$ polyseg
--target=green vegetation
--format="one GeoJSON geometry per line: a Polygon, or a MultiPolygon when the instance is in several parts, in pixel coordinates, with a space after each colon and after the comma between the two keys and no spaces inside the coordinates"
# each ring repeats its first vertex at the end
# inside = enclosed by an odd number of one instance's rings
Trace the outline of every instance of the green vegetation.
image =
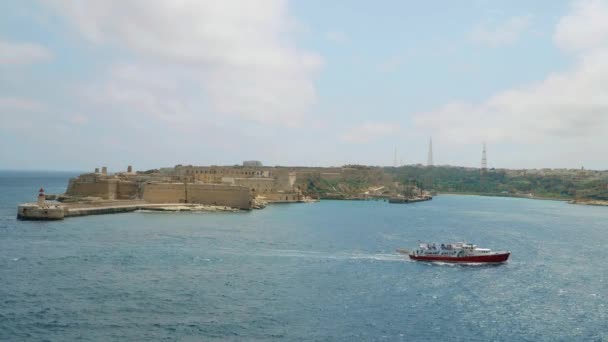
{"type": "Polygon", "coordinates": [[[459,167],[437,167],[406,166],[397,168],[384,168],[385,172],[393,176],[395,180],[404,183],[414,182],[426,189],[441,192],[485,194],[491,194],[509,196],[531,196],[545,198],[568,199],[581,198],[608,199],[608,173],[596,171],[572,170],[499,170],[491,169],[483,174],[480,169],[459,167]]]}
{"type": "Polygon", "coordinates": [[[350,198],[359,198],[372,187],[384,186],[388,187],[392,186],[394,182],[392,177],[379,167],[375,167],[359,165],[348,165],[343,167],[338,177],[325,177],[319,172],[303,179],[299,178],[297,181],[300,188],[308,195],[316,197],[341,199],[350,198]]]}
{"type": "Polygon", "coordinates": [[[608,200],[608,171],[571,170],[561,169],[523,170],[490,169],[483,173],[480,169],[472,168],[443,166],[427,167],[416,165],[397,167],[374,167],[358,165],[348,165],[343,167],[339,177],[331,178],[325,177],[320,173],[314,174],[307,178],[298,180],[298,186],[307,194],[324,198],[359,198],[372,189],[382,187],[381,195],[394,195],[415,186],[425,190],[446,193],[482,194],[484,195],[528,197],[555,199],[608,200]]]}
{"type": "Polygon", "coordinates": [[[369,186],[373,183],[362,178],[333,180],[323,179],[319,177],[310,177],[304,186],[301,186],[307,194],[321,197],[322,198],[339,198],[341,199],[350,197],[365,191],[369,186]]]}

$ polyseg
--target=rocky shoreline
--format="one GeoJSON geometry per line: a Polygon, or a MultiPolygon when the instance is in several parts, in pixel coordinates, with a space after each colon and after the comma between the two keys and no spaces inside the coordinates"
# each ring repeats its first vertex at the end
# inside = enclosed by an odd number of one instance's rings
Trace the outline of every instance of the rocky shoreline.
{"type": "Polygon", "coordinates": [[[582,199],[584,200],[579,199],[577,200],[572,200],[567,203],[574,204],[584,205],[597,206],[608,206],[608,201],[598,200],[590,200],[582,199]]]}

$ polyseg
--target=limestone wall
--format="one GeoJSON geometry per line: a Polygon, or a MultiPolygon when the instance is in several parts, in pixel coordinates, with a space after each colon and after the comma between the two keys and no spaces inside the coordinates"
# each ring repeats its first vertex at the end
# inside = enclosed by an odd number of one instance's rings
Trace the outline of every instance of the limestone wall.
{"type": "Polygon", "coordinates": [[[64,208],[58,205],[48,205],[40,206],[36,204],[32,203],[30,204],[24,204],[18,206],[18,213],[17,218],[23,220],[60,220],[64,218],[64,208]]]}
{"type": "Polygon", "coordinates": [[[208,166],[176,165],[171,174],[178,180],[191,182],[198,181],[208,183],[221,183],[222,177],[245,178],[268,178],[273,177],[273,168],[267,167],[254,167],[232,166],[208,166]]]}
{"type": "Polygon", "coordinates": [[[152,203],[186,203],[186,189],[184,183],[152,183],[143,185],[143,200],[152,203]]]}
{"type": "MultiPolygon", "coordinates": [[[[66,194],[70,196],[81,197],[97,197],[107,200],[118,200],[141,199],[151,203],[195,203],[225,206],[250,210],[252,197],[251,193],[254,188],[260,191],[270,191],[275,179],[269,178],[231,178],[230,185],[222,184],[199,184],[171,181],[172,176],[157,174],[132,174],[120,173],[110,176],[91,173],[81,175],[70,180],[66,194]],[[239,186],[239,182],[244,182],[244,186],[239,186]]],[[[221,183],[221,174],[214,172],[222,169],[214,167],[211,174],[209,167],[206,173],[196,173],[196,175],[210,175],[218,178],[221,183]]],[[[225,172],[232,172],[238,176],[241,172],[253,172],[248,170],[233,170],[225,167],[225,172]]],[[[193,167],[185,167],[182,171],[191,173],[193,167]]],[[[201,168],[195,171],[206,171],[201,168]]],[[[195,178],[189,175],[185,177],[195,178]]]]}
{"type": "Polygon", "coordinates": [[[155,183],[144,184],[143,196],[143,200],[152,203],[195,203],[200,204],[225,206],[242,209],[251,209],[251,195],[249,189],[244,187],[213,184],[155,183]]]}
{"type": "Polygon", "coordinates": [[[297,202],[302,200],[303,198],[301,194],[296,192],[287,192],[289,193],[281,192],[276,192],[272,193],[264,194],[262,196],[264,200],[274,203],[289,202],[297,202]]]}
{"type": "Polygon", "coordinates": [[[84,197],[99,197],[105,199],[133,199],[137,198],[138,190],[138,186],[133,177],[130,177],[126,180],[94,174],[85,174],[75,178],[70,179],[66,194],[71,196],[84,197]]]}
{"type": "Polygon", "coordinates": [[[116,197],[118,186],[119,181],[116,179],[108,179],[104,181],[107,182],[108,190],[107,199],[116,199],[116,197]]]}
{"type": "Polygon", "coordinates": [[[136,199],[138,195],[138,186],[136,182],[128,181],[119,181],[117,184],[116,195],[116,199],[136,199]]]}
{"type": "Polygon", "coordinates": [[[297,175],[296,172],[293,172],[286,169],[280,169],[275,172],[276,178],[275,190],[280,191],[289,191],[293,190],[297,175]]]}
{"type": "Polygon", "coordinates": [[[225,206],[242,209],[251,209],[252,200],[250,191],[247,187],[211,184],[188,184],[187,191],[188,203],[193,203],[225,206]]]}
{"type": "Polygon", "coordinates": [[[245,187],[251,190],[255,194],[262,194],[266,193],[273,192],[275,187],[275,180],[271,178],[236,178],[224,177],[221,182],[245,187]]]}
{"type": "Polygon", "coordinates": [[[109,199],[114,198],[116,185],[115,183],[111,183],[106,180],[104,180],[88,175],[70,179],[66,194],[71,196],[88,197],[86,196],[95,197],[99,197],[105,199],[109,199]]]}

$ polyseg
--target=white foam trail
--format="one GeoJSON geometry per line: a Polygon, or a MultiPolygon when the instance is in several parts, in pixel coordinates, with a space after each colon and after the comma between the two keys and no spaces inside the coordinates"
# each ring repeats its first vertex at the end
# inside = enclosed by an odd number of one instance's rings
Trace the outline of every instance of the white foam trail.
{"type": "Polygon", "coordinates": [[[409,258],[402,256],[404,255],[392,254],[358,254],[350,257],[350,259],[358,260],[361,259],[384,261],[396,261],[401,262],[406,261],[410,261],[409,258]]]}
{"type": "MultiPolygon", "coordinates": [[[[399,262],[410,261],[409,259],[397,254],[389,254],[349,253],[346,252],[333,254],[324,252],[314,251],[295,250],[275,249],[264,249],[262,250],[252,251],[251,256],[278,257],[301,258],[316,259],[339,260],[371,260],[380,261],[399,262]]],[[[234,250],[230,250],[231,254],[243,254],[234,250]]]]}

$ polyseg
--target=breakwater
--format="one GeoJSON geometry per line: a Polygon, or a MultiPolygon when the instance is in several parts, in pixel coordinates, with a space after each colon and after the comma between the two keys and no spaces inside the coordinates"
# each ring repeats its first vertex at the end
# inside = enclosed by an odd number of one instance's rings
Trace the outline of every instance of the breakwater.
{"type": "Polygon", "coordinates": [[[121,202],[97,203],[93,204],[89,203],[83,204],[55,204],[40,206],[36,203],[28,203],[19,205],[17,218],[24,220],[60,220],[69,217],[108,214],[126,213],[140,210],[159,211],[240,211],[239,209],[223,206],[215,206],[195,204],[157,203],[147,203],[138,201],[134,203],[125,203],[126,201],[121,202]]]}

